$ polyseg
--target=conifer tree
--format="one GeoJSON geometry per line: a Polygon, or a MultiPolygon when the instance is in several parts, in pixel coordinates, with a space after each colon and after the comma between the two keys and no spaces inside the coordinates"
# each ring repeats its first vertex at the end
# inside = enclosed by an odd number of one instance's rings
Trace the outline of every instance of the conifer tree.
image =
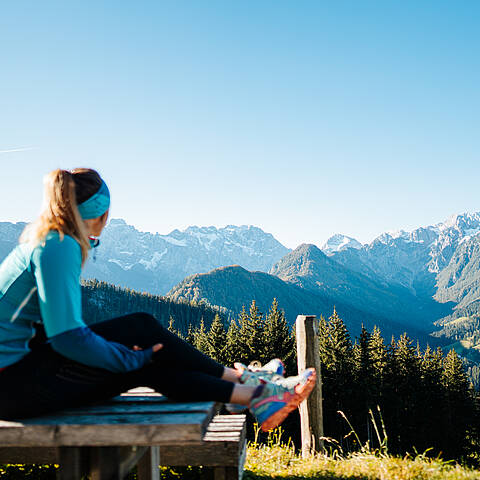
{"type": "Polygon", "coordinates": [[[335,308],[333,313],[329,319],[329,344],[328,346],[331,352],[331,357],[332,367],[340,374],[346,373],[351,374],[353,365],[352,358],[352,345],[349,333],[343,321],[339,316],[335,308]]]}
{"type": "Polygon", "coordinates": [[[250,353],[248,342],[250,335],[249,317],[247,313],[244,304],[238,318],[238,329],[236,333],[236,346],[237,358],[234,360],[248,365],[249,361],[250,353]]]}
{"type": "Polygon", "coordinates": [[[277,300],[274,298],[272,305],[266,317],[264,335],[264,348],[263,357],[267,360],[274,358],[280,358],[285,364],[289,372],[294,370],[294,350],[293,337],[285,317],[284,311],[279,309],[277,300]]]}
{"type": "Polygon", "coordinates": [[[264,318],[257,306],[255,300],[252,300],[249,311],[249,317],[248,322],[250,334],[248,340],[249,354],[250,358],[249,361],[259,361],[263,364],[266,360],[265,349],[265,323],[264,318]]]}
{"type": "Polygon", "coordinates": [[[225,365],[232,367],[234,362],[238,362],[242,361],[241,352],[239,345],[239,331],[236,320],[232,318],[227,332],[226,338],[226,342],[225,359],[226,357],[225,365]]]}
{"type": "Polygon", "coordinates": [[[370,347],[369,352],[371,360],[373,372],[372,387],[375,393],[374,395],[379,402],[381,393],[383,389],[383,385],[387,363],[387,352],[383,337],[382,337],[380,329],[375,325],[370,338],[370,347]]]}
{"type": "Polygon", "coordinates": [[[322,314],[319,319],[318,330],[319,349],[320,355],[320,360],[322,368],[328,368],[332,361],[330,357],[331,357],[331,352],[329,348],[329,342],[330,344],[329,335],[329,329],[326,320],[322,314]]]}
{"type": "Polygon", "coordinates": [[[208,346],[207,352],[210,357],[222,364],[225,364],[226,360],[227,360],[225,352],[227,344],[227,335],[222,321],[219,314],[217,313],[206,337],[206,342],[208,346]]]}
{"type": "Polygon", "coordinates": [[[446,421],[449,434],[449,454],[457,456],[468,447],[470,425],[474,412],[474,402],[470,391],[469,384],[462,361],[453,348],[448,353],[444,360],[442,376],[443,384],[446,390],[446,421]]]}
{"type": "Polygon", "coordinates": [[[203,317],[200,322],[200,326],[199,327],[195,332],[194,339],[195,337],[195,347],[202,352],[208,355],[209,347],[207,339],[207,334],[203,317]]]}
{"type": "Polygon", "coordinates": [[[263,363],[265,359],[265,324],[263,316],[259,311],[255,301],[256,300],[252,300],[248,316],[243,308],[240,316],[240,328],[238,336],[239,348],[243,363],[249,364],[254,361],[257,361],[263,363]]]}
{"type": "Polygon", "coordinates": [[[169,324],[167,329],[172,333],[173,333],[181,338],[183,338],[180,331],[178,331],[175,327],[175,320],[172,315],[170,315],[169,320],[169,324]]]}
{"type": "MultiPolygon", "coordinates": [[[[347,414],[353,410],[353,404],[356,397],[351,393],[355,392],[355,387],[353,383],[353,350],[349,334],[343,321],[334,308],[333,314],[329,317],[327,343],[326,349],[328,353],[325,359],[325,368],[322,368],[322,378],[324,382],[324,391],[331,394],[325,396],[324,407],[325,411],[324,415],[326,431],[330,431],[329,435],[337,439],[342,439],[347,432],[345,430],[345,424],[336,412],[340,410],[347,414]]],[[[347,446],[341,440],[343,448],[347,446]]]]}
{"type": "Polygon", "coordinates": [[[186,342],[193,346],[195,346],[195,328],[191,325],[193,324],[189,324],[188,327],[187,334],[185,338],[186,342]]]}
{"type": "MultiPolygon", "coordinates": [[[[443,442],[441,439],[448,435],[445,422],[445,390],[442,384],[442,374],[443,354],[440,348],[435,351],[428,344],[420,358],[420,386],[418,403],[419,405],[416,429],[416,434],[418,449],[425,449],[431,447],[431,438],[436,438],[438,442],[443,442]],[[427,415],[421,413],[428,412],[427,415]]],[[[438,443],[439,447],[444,451],[444,444],[438,443]]]]}
{"type": "Polygon", "coordinates": [[[394,382],[393,388],[398,398],[399,407],[396,413],[399,422],[401,422],[403,434],[400,440],[400,448],[405,450],[410,449],[415,446],[415,442],[418,419],[421,414],[420,410],[419,393],[421,385],[420,378],[420,361],[417,355],[411,339],[404,332],[400,337],[396,344],[396,348],[394,352],[394,365],[396,370],[392,374],[391,380],[394,382]]]}

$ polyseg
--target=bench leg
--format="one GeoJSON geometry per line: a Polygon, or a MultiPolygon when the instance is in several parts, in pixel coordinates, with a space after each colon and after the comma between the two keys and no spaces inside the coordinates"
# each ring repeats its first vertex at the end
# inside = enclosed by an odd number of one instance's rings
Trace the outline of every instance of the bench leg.
{"type": "Polygon", "coordinates": [[[90,480],[123,480],[130,471],[145,454],[146,447],[137,447],[94,447],[90,449],[90,480]]]}
{"type": "Polygon", "coordinates": [[[81,480],[83,474],[86,473],[86,452],[84,448],[78,447],[60,447],[57,454],[58,458],[59,466],[56,476],[57,480],[81,480]]]}
{"type": "Polygon", "coordinates": [[[121,480],[119,468],[120,461],[118,448],[114,447],[96,447],[91,449],[90,456],[90,474],[91,480],[121,480]]]}
{"type": "Polygon", "coordinates": [[[160,469],[159,471],[160,458],[159,447],[149,447],[146,453],[140,460],[137,465],[137,476],[138,480],[160,480],[160,469]]]}

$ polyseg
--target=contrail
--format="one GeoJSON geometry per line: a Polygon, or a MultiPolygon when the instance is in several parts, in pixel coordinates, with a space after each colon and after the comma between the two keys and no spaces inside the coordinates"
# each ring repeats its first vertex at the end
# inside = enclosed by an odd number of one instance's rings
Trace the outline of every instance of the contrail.
{"type": "Polygon", "coordinates": [[[0,154],[11,153],[15,152],[19,152],[31,150],[34,148],[32,147],[20,147],[16,148],[3,150],[0,150],[0,154]]]}

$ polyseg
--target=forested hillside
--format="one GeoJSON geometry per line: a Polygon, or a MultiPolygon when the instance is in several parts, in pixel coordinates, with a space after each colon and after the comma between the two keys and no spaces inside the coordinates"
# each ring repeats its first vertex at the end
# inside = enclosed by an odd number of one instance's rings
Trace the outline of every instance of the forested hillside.
{"type": "MultiPolygon", "coordinates": [[[[430,454],[434,456],[442,453],[443,457],[473,459],[480,443],[479,430],[479,396],[469,383],[462,361],[453,349],[446,353],[440,348],[420,348],[405,334],[386,340],[378,327],[369,332],[365,329],[353,340],[338,313],[334,310],[328,319],[320,318],[319,339],[322,370],[325,436],[338,440],[344,452],[358,448],[355,438],[349,435],[350,427],[336,411],[341,410],[347,417],[359,435],[362,443],[368,441],[374,447],[377,438],[371,424],[369,410],[373,411],[379,426],[383,420],[388,437],[388,451],[400,454],[432,448],[430,454]]],[[[218,315],[210,329],[202,325],[189,331],[185,339],[201,350],[220,361],[231,365],[236,359],[246,363],[257,361],[264,363],[274,356],[278,356],[286,362],[288,371],[291,375],[295,370],[294,336],[278,303],[274,300],[268,311],[262,314],[254,301],[227,327],[218,315]]],[[[287,434],[298,439],[298,420],[291,419],[286,424],[287,434]]]]}
{"type": "MultiPolygon", "coordinates": [[[[237,265],[213,270],[206,274],[199,274],[188,277],[170,291],[166,296],[172,300],[195,301],[205,301],[212,305],[220,305],[235,314],[239,313],[244,305],[249,304],[253,298],[261,310],[266,312],[275,297],[282,306],[290,326],[299,314],[328,315],[335,306],[345,319],[348,329],[354,334],[360,334],[362,324],[371,330],[375,326],[380,327],[386,336],[399,335],[406,331],[424,345],[428,342],[438,345],[443,343],[443,338],[432,338],[428,333],[433,328],[431,312],[419,310],[413,320],[406,316],[396,314],[393,320],[389,314],[393,312],[400,297],[381,289],[378,296],[374,290],[368,294],[375,299],[375,308],[358,309],[356,301],[361,294],[362,288],[361,284],[351,288],[347,282],[338,287],[345,291],[341,300],[334,290],[314,286],[321,281],[313,275],[306,274],[302,279],[306,278],[313,286],[283,280],[277,276],[260,272],[250,272],[237,265]],[[430,325],[430,329],[420,328],[416,323],[430,325]]],[[[420,304],[418,300],[411,299],[411,294],[403,290],[402,302],[410,298],[413,304],[420,304]]],[[[297,263],[297,267],[309,263],[309,269],[313,262],[311,258],[307,259],[303,258],[302,263],[297,263]]],[[[326,258],[320,250],[319,255],[326,258]]],[[[359,300],[365,305],[364,299],[359,300]]],[[[425,303],[421,304],[425,308],[425,303]]]]}
{"type": "Polygon", "coordinates": [[[215,309],[206,305],[195,302],[179,301],[174,301],[161,296],[138,292],[95,280],[82,281],[82,301],[83,317],[86,323],[90,324],[135,312],[146,312],[152,314],[167,327],[172,319],[181,333],[186,333],[190,325],[199,326],[202,321],[208,326],[212,323],[216,313],[224,314],[222,309],[215,309]]]}

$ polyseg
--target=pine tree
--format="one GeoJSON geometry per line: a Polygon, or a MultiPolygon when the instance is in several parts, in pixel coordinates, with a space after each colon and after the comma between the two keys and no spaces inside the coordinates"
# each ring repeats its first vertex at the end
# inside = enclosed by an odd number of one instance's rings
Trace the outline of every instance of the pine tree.
{"type": "Polygon", "coordinates": [[[354,355],[353,355],[355,371],[359,384],[364,384],[367,389],[371,383],[371,378],[373,374],[373,368],[371,354],[371,336],[362,323],[361,332],[358,341],[355,345],[353,351],[354,355]]]}
{"type": "Polygon", "coordinates": [[[227,359],[225,353],[227,343],[227,335],[222,321],[219,314],[216,314],[214,320],[206,337],[206,342],[208,346],[208,350],[207,351],[209,356],[220,363],[224,365],[227,359]]]}
{"type": "Polygon", "coordinates": [[[370,338],[370,347],[369,351],[373,370],[372,386],[375,392],[375,397],[379,399],[380,394],[383,389],[383,385],[387,363],[387,352],[383,337],[382,337],[380,329],[375,325],[370,338]]]}
{"type": "Polygon", "coordinates": [[[263,364],[267,360],[266,356],[265,327],[265,321],[263,316],[256,305],[256,301],[252,300],[249,311],[249,320],[248,322],[250,335],[248,341],[249,353],[250,361],[258,361],[263,364]]]}
{"type": "Polygon", "coordinates": [[[202,317],[200,322],[200,326],[199,327],[195,332],[195,347],[202,352],[208,355],[209,347],[207,339],[207,334],[204,321],[202,317]]]}
{"type": "Polygon", "coordinates": [[[339,372],[341,374],[346,373],[351,374],[353,365],[352,358],[352,345],[349,333],[343,321],[339,316],[335,308],[333,313],[329,318],[329,322],[328,326],[329,332],[329,347],[331,351],[331,356],[332,368],[339,372]]]}
{"type": "MultiPolygon", "coordinates": [[[[353,383],[353,350],[349,334],[343,321],[339,316],[335,308],[333,314],[329,317],[327,343],[326,347],[328,354],[324,368],[322,366],[322,377],[324,386],[325,398],[324,406],[325,410],[324,416],[326,432],[329,432],[328,435],[338,439],[343,439],[346,434],[344,421],[338,416],[337,411],[340,410],[348,414],[354,409],[354,405],[356,398],[354,394],[355,390],[353,383]]],[[[348,438],[345,445],[343,440],[341,440],[342,447],[348,447],[348,438]]]]}
{"type": "Polygon", "coordinates": [[[448,451],[450,455],[457,456],[468,447],[470,425],[474,412],[474,404],[464,366],[461,360],[453,348],[451,349],[445,358],[443,363],[442,382],[446,391],[446,422],[449,435],[448,438],[448,451]]]}
{"type": "Polygon", "coordinates": [[[249,313],[248,316],[243,308],[240,316],[240,328],[238,336],[239,348],[241,354],[242,362],[248,364],[255,361],[262,363],[265,361],[265,324],[263,316],[259,311],[254,299],[250,306],[249,313]]]}
{"type": "Polygon", "coordinates": [[[422,414],[420,408],[419,393],[421,385],[420,361],[416,354],[416,351],[411,340],[405,332],[397,342],[394,354],[394,364],[396,369],[393,373],[391,380],[394,382],[394,390],[398,398],[399,403],[399,407],[397,411],[398,419],[402,426],[402,436],[399,440],[400,448],[406,450],[412,448],[415,444],[417,425],[422,414]]]}
{"type": "Polygon", "coordinates": [[[435,352],[428,344],[420,358],[420,370],[421,374],[419,396],[418,402],[420,415],[417,419],[416,434],[418,449],[425,449],[431,447],[431,438],[435,438],[439,444],[440,449],[444,450],[443,440],[448,434],[445,422],[446,415],[445,408],[445,390],[442,384],[442,375],[443,353],[440,347],[435,352]],[[421,415],[421,412],[428,412],[428,415],[421,415]]]}
{"type": "Polygon", "coordinates": [[[248,342],[250,334],[249,327],[249,318],[244,305],[239,315],[238,320],[238,329],[236,333],[236,346],[237,358],[234,360],[248,365],[249,361],[250,353],[248,342]]]}
{"type": "Polygon", "coordinates": [[[331,356],[331,352],[329,348],[330,341],[329,336],[329,329],[326,321],[323,315],[321,315],[319,320],[318,327],[318,334],[319,346],[320,360],[322,367],[322,369],[327,368],[331,365],[332,361],[331,356]]]}
{"type": "Polygon", "coordinates": [[[195,346],[195,330],[191,323],[190,325],[189,323],[187,334],[185,338],[186,342],[193,346],[195,346]]]}
{"type": "Polygon", "coordinates": [[[170,315],[169,320],[169,325],[167,329],[172,333],[173,333],[181,338],[182,338],[181,332],[176,329],[175,326],[175,321],[172,315],[170,315]]]}
{"type": "Polygon", "coordinates": [[[285,364],[289,372],[294,370],[294,349],[293,338],[289,327],[286,320],[284,312],[279,309],[277,300],[274,298],[272,305],[266,317],[264,335],[264,353],[263,355],[265,359],[280,358],[285,364]]]}
{"type": "Polygon", "coordinates": [[[226,339],[225,361],[225,365],[228,366],[233,367],[234,362],[239,362],[242,360],[241,356],[241,352],[239,348],[239,331],[236,320],[232,318],[227,332],[226,339]]]}

